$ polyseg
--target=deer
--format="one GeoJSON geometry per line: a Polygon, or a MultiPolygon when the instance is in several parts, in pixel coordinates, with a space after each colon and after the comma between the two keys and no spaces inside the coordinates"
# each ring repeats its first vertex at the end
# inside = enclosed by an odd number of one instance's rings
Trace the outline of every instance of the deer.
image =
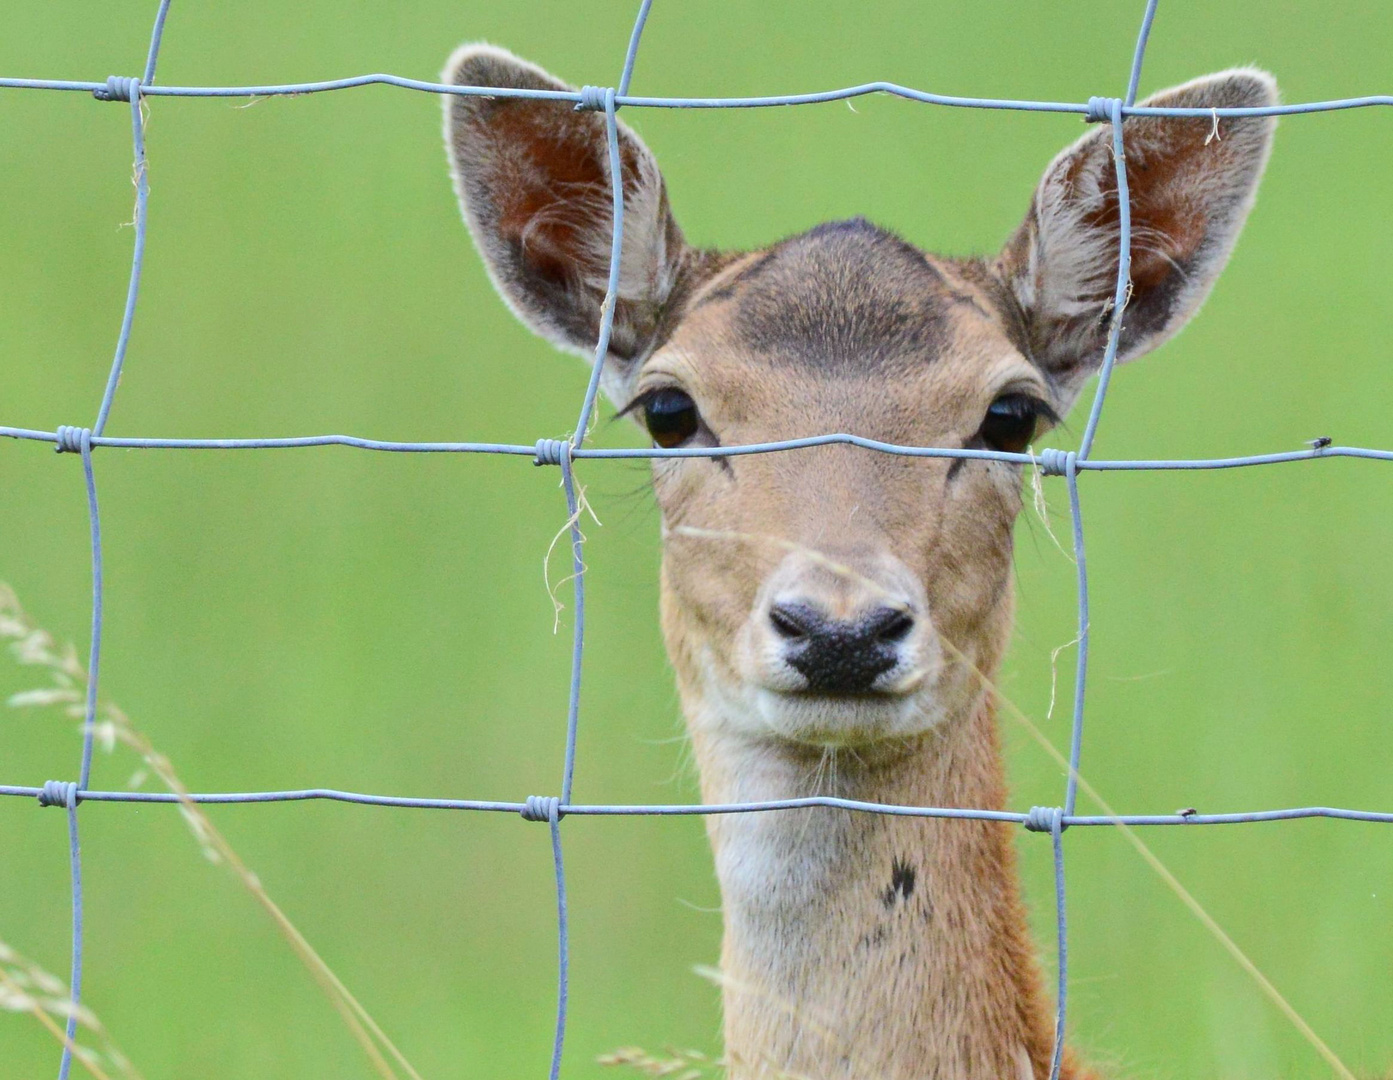
{"type": "MultiPolygon", "coordinates": [[[[725,252],[687,245],[653,155],[630,126],[616,120],[624,207],[621,266],[600,385],[620,414],[638,421],[657,448],[713,448],[841,432],[900,445],[1023,452],[1068,413],[1103,360],[1112,319],[1121,319],[1116,362],[1132,361],[1168,340],[1198,311],[1235,246],[1271,151],[1274,119],[1130,116],[1123,121],[1131,223],[1131,293],[1122,312],[1112,311],[1120,228],[1111,125],[1096,124],[1048,165],[1019,227],[995,257],[951,258],[930,254],[864,219],[823,223],[757,251],[725,252]]],[[[1023,465],[1004,460],[896,456],[838,443],[749,456],[654,458],[651,483],[661,517],[660,620],[706,804],[831,795],[883,804],[1002,809],[1008,796],[992,684],[1012,630],[1013,525],[1022,508],[1023,465]]],[[[730,1080],[1046,1080],[1054,1050],[1054,1019],[1028,929],[1009,822],[869,814],[819,807],[706,816],[724,913],[721,961],[725,1054],[730,1080]]],[[[445,95],[446,152],[465,221],[498,293],[526,327],[563,349],[591,357],[603,317],[613,233],[606,115],[559,100],[445,95]]],[[[1208,109],[1274,106],[1277,83],[1263,70],[1235,67],[1158,93],[1142,105],[1208,109]]],[[[450,85],[568,91],[569,84],[500,48],[472,43],[454,51],[442,77],[450,85]]],[[[1064,1080],[1095,1075],[1070,1051],[1061,1063],[1064,1080]]]]}

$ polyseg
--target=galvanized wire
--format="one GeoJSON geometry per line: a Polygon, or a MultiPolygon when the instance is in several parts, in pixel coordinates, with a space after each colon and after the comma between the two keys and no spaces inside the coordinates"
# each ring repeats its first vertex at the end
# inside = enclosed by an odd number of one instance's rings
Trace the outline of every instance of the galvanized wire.
{"type": "MultiPolygon", "coordinates": [[[[833,796],[810,796],[724,804],[597,804],[557,802],[561,816],[701,816],[771,812],[813,808],[826,808],[893,816],[992,821],[1028,826],[1033,821],[1031,813],[987,809],[920,806],[856,800],[833,796]]],[[[310,788],[266,791],[212,792],[182,794],[134,790],[80,790],[81,802],[95,802],[178,805],[185,802],[215,805],[324,801],[373,806],[518,814],[530,820],[529,802],[457,799],[362,793],[329,788],[310,788]]],[[[1065,828],[1118,825],[1137,826],[1236,825],[1319,818],[1393,824],[1393,813],[1334,807],[1312,806],[1259,811],[1210,814],[1122,815],[1066,815],[1061,819],[1065,828]]],[[[0,784],[0,796],[43,798],[45,787],[0,784]]],[[[61,799],[45,805],[62,805],[61,799]]]]}
{"type": "Polygon", "coordinates": [[[77,808],[83,801],[146,804],[250,804],[326,800],[372,806],[510,813],[549,825],[558,914],[558,1003],[549,1077],[557,1080],[561,1071],[569,998],[569,920],[560,821],[567,816],[693,816],[829,808],[894,816],[1010,823],[1051,836],[1056,896],[1057,1008],[1050,1078],[1057,1080],[1063,1057],[1068,977],[1068,923],[1065,904],[1063,832],[1070,827],[1235,825],[1319,818],[1393,824],[1393,813],[1318,806],[1235,813],[1097,816],[1076,813],[1089,646],[1089,603],[1086,552],[1078,478],[1081,472],[1212,470],[1341,458],[1393,461],[1393,450],[1313,444],[1311,449],[1209,459],[1096,460],[1090,457],[1116,359],[1128,291],[1131,230],[1123,120],[1129,116],[1225,118],[1298,115],[1393,104],[1393,95],[1379,95],[1253,108],[1160,108],[1135,105],[1141,70],[1159,0],[1148,0],[1133,54],[1125,96],[1073,103],[950,96],[884,82],[792,95],[710,98],[634,96],[629,90],[652,0],[643,0],[632,28],[618,86],[556,91],[449,85],[381,73],[308,83],[249,86],[157,86],[154,77],[171,0],[160,0],[141,78],[112,76],[103,82],[0,77],[0,88],[89,92],[98,100],[130,103],[136,201],[132,265],[114,353],[93,428],[61,427],[54,431],[0,425],[0,437],[54,444],[56,451],[80,456],[88,504],[93,592],[92,619],[79,782],[48,781],[41,786],[0,785],[0,795],[35,798],[41,806],[63,806],[68,814],[72,905],[71,1004],[58,1078],[69,1077],[81,991],[84,910],[77,808]],[[1077,572],[1078,648],[1069,765],[1062,805],[1021,811],[898,805],[820,796],[725,804],[589,804],[572,802],[585,628],[585,575],[575,460],[702,457],[717,458],[790,451],[835,443],[899,456],[997,461],[1039,468],[1044,474],[1066,478],[1077,572]],[[843,100],[876,93],[947,107],[1075,114],[1110,125],[1119,198],[1119,264],[1107,345],[1079,451],[1045,450],[1035,454],[899,445],[842,433],[774,442],[693,449],[585,447],[612,328],[622,255],[624,206],[616,113],[620,107],[695,109],[789,106],[843,100]],[[102,539],[92,450],[103,448],[213,450],[288,449],[330,445],[390,453],[471,453],[525,457],[560,469],[572,552],[575,617],[561,795],[510,802],[357,793],[329,788],[183,794],[91,789],[90,782],[103,623],[102,539]],[[592,368],[574,431],[567,440],[544,439],[528,444],[387,441],[339,434],[259,438],[200,439],[104,435],[124,365],[137,306],[146,239],[148,195],[142,102],[151,97],[229,98],[298,95],[382,84],[427,93],[562,101],[604,113],[613,211],[613,228],[607,292],[592,368]]]}

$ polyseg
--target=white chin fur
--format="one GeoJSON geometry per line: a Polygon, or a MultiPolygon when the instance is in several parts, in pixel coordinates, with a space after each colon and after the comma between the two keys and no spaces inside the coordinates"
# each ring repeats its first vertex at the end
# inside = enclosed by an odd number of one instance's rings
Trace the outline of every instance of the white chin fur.
{"type": "Polygon", "coordinates": [[[909,738],[930,732],[945,720],[949,712],[934,681],[920,677],[911,680],[913,691],[840,697],[785,690],[751,682],[733,684],[720,678],[708,657],[705,667],[703,706],[698,710],[699,724],[713,731],[760,741],[773,739],[802,746],[827,747],[866,747],[882,741],[909,738]]]}
{"type": "Polygon", "coordinates": [[[805,745],[829,747],[857,747],[891,739],[900,739],[927,733],[943,719],[943,709],[923,695],[870,695],[851,697],[833,697],[804,693],[787,693],[755,687],[750,693],[750,709],[744,712],[738,725],[749,735],[775,738],[805,745]]]}

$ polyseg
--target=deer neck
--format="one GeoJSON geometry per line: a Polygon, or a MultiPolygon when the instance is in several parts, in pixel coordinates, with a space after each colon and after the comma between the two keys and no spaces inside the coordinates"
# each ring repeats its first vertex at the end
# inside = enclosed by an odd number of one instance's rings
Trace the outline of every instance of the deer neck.
{"type": "MultiPolygon", "coordinates": [[[[1009,826],[1001,823],[925,819],[816,808],[804,810],[713,816],[707,820],[722,891],[725,928],[722,962],[726,1045],[733,1080],[1027,1080],[1048,1076],[1052,1039],[1051,1009],[1040,987],[1019,890],[1009,826]]],[[[991,706],[983,699],[965,716],[949,719],[909,748],[821,754],[722,737],[720,723],[692,725],[705,798],[710,803],[826,794],[891,804],[999,808],[1004,802],[1004,778],[991,706]]]]}

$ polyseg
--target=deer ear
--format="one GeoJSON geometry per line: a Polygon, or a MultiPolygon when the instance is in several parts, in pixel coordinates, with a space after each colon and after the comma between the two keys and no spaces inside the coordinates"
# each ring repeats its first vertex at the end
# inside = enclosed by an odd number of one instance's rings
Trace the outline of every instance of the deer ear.
{"type": "MultiPolygon", "coordinates": [[[[445,138],[455,186],[467,224],[497,289],[523,323],[555,344],[586,357],[594,357],[611,261],[613,204],[605,116],[601,113],[576,111],[571,101],[445,95],[445,138]]],[[[686,249],[680,229],[670,211],[661,174],[649,150],[626,124],[617,124],[624,198],[623,249],[615,315],[604,375],[605,390],[618,401],[654,340],[665,306],[674,289],[686,249]]],[[[562,91],[573,89],[541,69],[499,48],[474,43],[457,49],[442,76],[450,84],[562,91]]]]}
{"type": "MultiPolygon", "coordinates": [[[[1125,158],[1131,210],[1131,295],[1123,314],[1117,362],[1135,359],[1176,333],[1200,307],[1229,256],[1253,202],[1270,149],[1275,122],[1271,117],[1215,118],[1132,117],[1124,120],[1125,158]]],[[[1057,156],[1042,178],[1028,215],[1000,257],[999,270],[1025,316],[1026,334],[1034,357],[1056,380],[1070,404],[1087,376],[1099,368],[1107,340],[1116,281],[1120,224],[1111,125],[1101,125],[1057,156]]],[[[1271,106],[1277,102],[1277,84],[1265,71],[1235,68],[1167,90],[1140,104],[1153,107],[1219,108],[1271,106]]]]}

